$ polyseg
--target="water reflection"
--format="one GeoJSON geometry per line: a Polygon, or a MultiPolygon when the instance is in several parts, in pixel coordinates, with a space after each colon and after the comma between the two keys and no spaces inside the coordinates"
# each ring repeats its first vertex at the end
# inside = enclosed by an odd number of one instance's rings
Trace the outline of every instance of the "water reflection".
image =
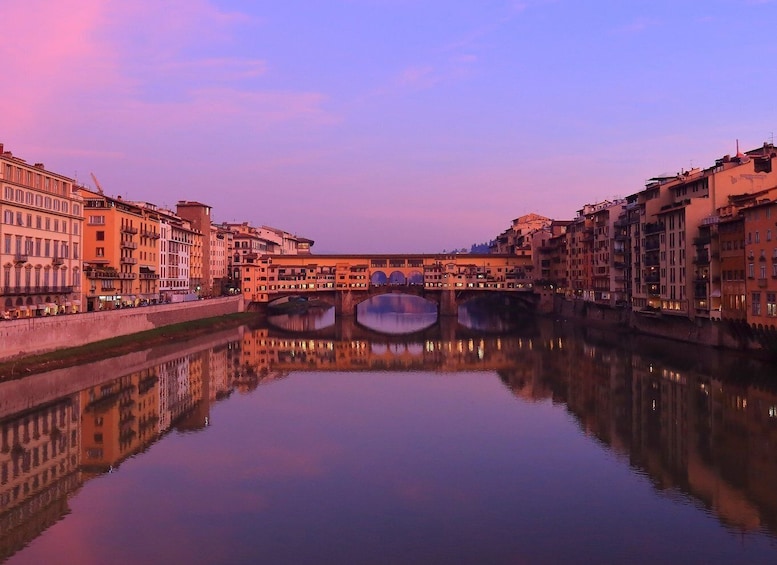
{"type": "MultiPolygon", "coordinates": [[[[254,561],[260,554],[272,561],[328,559],[338,553],[290,553],[276,541],[287,537],[274,523],[337,532],[340,546],[373,551],[390,542],[364,534],[363,526],[402,533],[390,541],[395,549],[424,548],[417,561],[479,555],[485,561],[553,561],[560,556],[591,562],[692,560],[710,562],[761,561],[773,556],[777,524],[777,391],[771,367],[714,352],[610,334],[542,321],[530,335],[468,335],[464,332],[401,340],[358,337],[350,340],[290,336],[266,327],[223,333],[187,350],[170,347],[0,384],[0,559],[14,555],[19,562],[40,562],[60,555],[64,534],[91,539],[89,508],[98,508],[116,527],[104,541],[144,562],[159,554],[182,558],[182,541],[174,532],[137,541],[126,532],[155,511],[120,494],[125,491],[167,501],[164,519],[174,520],[190,539],[207,537],[222,546],[217,554],[187,554],[191,561],[254,561]],[[593,520],[608,537],[583,556],[574,554],[593,520]],[[403,504],[364,488],[373,481],[395,485],[403,504]],[[202,498],[211,504],[200,520],[191,517],[191,500],[202,498]],[[504,535],[509,522],[535,533],[530,537],[504,535]],[[132,543],[154,546],[145,559],[128,549],[132,543]],[[470,540],[460,556],[450,548],[457,535],[470,540]],[[284,514],[282,508],[294,508],[303,491],[305,514],[284,514]],[[173,487],[157,477],[172,469],[181,474],[173,487]],[[262,549],[239,544],[246,527],[262,549]],[[186,444],[173,440],[183,432],[205,432],[186,444]],[[657,497],[647,498],[639,478],[648,478],[657,497]],[[413,537],[413,524],[426,526],[428,537],[413,537]],[[650,549],[630,554],[628,539],[650,549]],[[706,521],[710,515],[724,527],[719,532],[706,521]],[[89,480],[121,470],[104,483],[89,480]],[[521,403],[504,404],[505,390],[521,403]],[[701,546],[685,554],[683,541],[701,546]],[[127,460],[143,461],[125,472],[127,460]],[[428,526],[441,520],[449,530],[428,526]],[[158,451],[148,447],[164,438],[158,451]],[[546,516],[542,527],[532,516],[546,516]]],[[[84,561],[101,562],[108,554],[93,550],[84,561]]]]}
{"type": "Polygon", "coordinates": [[[270,325],[289,331],[298,332],[307,332],[316,331],[333,325],[335,321],[335,313],[334,308],[324,308],[316,307],[308,310],[304,315],[296,314],[282,314],[269,316],[267,319],[270,325]]]}
{"type": "Polygon", "coordinates": [[[359,324],[369,329],[383,333],[394,334],[407,334],[414,333],[434,325],[437,321],[437,308],[435,304],[420,297],[400,294],[384,294],[372,298],[358,305],[357,310],[357,317],[359,324]]]}

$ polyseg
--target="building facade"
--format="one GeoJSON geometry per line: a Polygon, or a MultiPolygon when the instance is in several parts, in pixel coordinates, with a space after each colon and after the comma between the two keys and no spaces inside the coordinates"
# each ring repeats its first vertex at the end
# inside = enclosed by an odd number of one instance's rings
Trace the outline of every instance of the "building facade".
{"type": "Polygon", "coordinates": [[[81,289],[83,214],[81,197],[74,190],[74,181],[67,177],[47,170],[41,162],[31,165],[24,160],[14,156],[0,144],[0,246],[0,266],[2,273],[0,284],[0,317],[15,318],[78,312],[81,308],[81,289]]]}

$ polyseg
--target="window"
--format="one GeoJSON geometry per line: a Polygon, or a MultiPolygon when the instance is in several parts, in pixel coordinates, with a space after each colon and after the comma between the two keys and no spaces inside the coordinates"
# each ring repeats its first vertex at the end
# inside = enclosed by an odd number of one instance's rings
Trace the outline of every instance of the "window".
{"type": "Polygon", "coordinates": [[[21,212],[16,212],[16,225],[21,226],[23,226],[23,217],[21,212]]]}
{"type": "Polygon", "coordinates": [[[766,313],[767,317],[777,317],[777,293],[766,293],[767,306],[766,313]]]}
{"type": "Polygon", "coordinates": [[[4,237],[4,253],[8,253],[7,254],[11,253],[12,243],[12,239],[11,235],[6,234],[4,237]]]}
{"type": "Polygon", "coordinates": [[[9,210],[5,210],[4,213],[3,220],[5,224],[12,225],[13,223],[13,212],[9,210]]]}
{"type": "Polygon", "coordinates": [[[105,239],[105,231],[101,230],[97,230],[99,231],[96,231],[96,240],[99,241],[104,241],[105,239]]]}
{"type": "Polygon", "coordinates": [[[99,257],[103,257],[105,256],[105,252],[104,247],[97,247],[96,250],[96,256],[99,257]]]}
{"type": "Polygon", "coordinates": [[[751,306],[752,310],[751,311],[753,316],[761,316],[761,311],[760,292],[752,292],[752,302],[751,306]]]}
{"type": "Polygon", "coordinates": [[[89,224],[92,225],[105,225],[105,216],[103,215],[90,215],[89,218],[89,224]]]}

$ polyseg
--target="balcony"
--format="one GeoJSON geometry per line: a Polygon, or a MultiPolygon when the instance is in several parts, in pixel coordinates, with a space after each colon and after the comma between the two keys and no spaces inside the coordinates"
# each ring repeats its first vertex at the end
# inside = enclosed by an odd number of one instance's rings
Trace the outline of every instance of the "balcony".
{"type": "Polygon", "coordinates": [[[137,249],[138,245],[136,242],[128,241],[123,241],[121,242],[121,246],[122,248],[131,249],[137,249]]]}
{"type": "Polygon", "coordinates": [[[665,225],[659,221],[654,223],[649,223],[645,224],[644,234],[647,235],[653,234],[657,234],[665,230],[665,225]]]}
{"type": "MultiPolygon", "coordinates": [[[[160,238],[160,234],[157,232],[150,230],[146,229],[142,229],[140,232],[140,236],[152,239],[156,239],[160,238]]],[[[220,239],[223,239],[223,236],[221,236],[220,239]]]]}
{"type": "Polygon", "coordinates": [[[116,279],[120,278],[118,271],[112,270],[92,269],[94,270],[87,270],[86,273],[87,278],[92,279],[116,279]]]}
{"type": "Polygon", "coordinates": [[[651,251],[658,250],[660,247],[660,243],[658,239],[653,239],[649,240],[646,240],[645,245],[645,250],[647,251],[651,251]]]}
{"type": "Polygon", "coordinates": [[[0,294],[7,296],[24,296],[50,294],[69,294],[73,292],[73,286],[5,286],[0,288],[0,294]]]}
{"type": "Polygon", "coordinates": [[[698,246],[704,246],[710,244],[711,240],[711,239],[710,235],[706,235],[702,236],[696,237],[693,240],[693,245],[698,246]]]}
{"type": "Polygon", "coordinates": [[[52,258],[52,265],[57,266],[63,265],[64,264],[64,260],[62,257],[58,257],[56,256],[52,258]]]}
{"type": "Polygon", "coordinates": [[[122,257],[119,261],[123,264],[128,264],[132,265],[137,264],[137,259],[132,257],[122,257]]]}
{"type": "Polygon", "coordinates": [[[14,256],[13,260],[15,264],[20,264],[28,262],[29,257],[26,253],[22,253],[18,252],[20,253],[15,253],[14,256]]]}
{"type": "Polygon", "coordinates": [[[121,227],[121,232],[122,232],[130,234],[138,234],[138,229],[133,227],[129,225],[125,225],[121,227]]]}

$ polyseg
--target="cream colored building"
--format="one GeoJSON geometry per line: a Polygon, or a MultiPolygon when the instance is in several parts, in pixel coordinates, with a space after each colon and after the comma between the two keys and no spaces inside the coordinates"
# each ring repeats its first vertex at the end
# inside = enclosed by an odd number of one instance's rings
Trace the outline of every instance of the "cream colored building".
{"type": "Polygon", "coordinates": [[[192,248],[196,234],[188,221],[181,218],[173,212],[168,210],[163,210],[160,215],[160,265],[159,269],[160,275],[159,288],[161,301],[170,301],[192,293],[190,270],[192,248]]]}
{"type": "Polygon", "coordinates": [[[74,190],[73,180],[45,169],[42,163],[30,165],[23,159],[14,156],[0,144],[0,267],[3,273],[0,282],[0,316],[10,318],[78,312],[81,308],[81,288],[83,216],[82,199],[74,190]]]}

